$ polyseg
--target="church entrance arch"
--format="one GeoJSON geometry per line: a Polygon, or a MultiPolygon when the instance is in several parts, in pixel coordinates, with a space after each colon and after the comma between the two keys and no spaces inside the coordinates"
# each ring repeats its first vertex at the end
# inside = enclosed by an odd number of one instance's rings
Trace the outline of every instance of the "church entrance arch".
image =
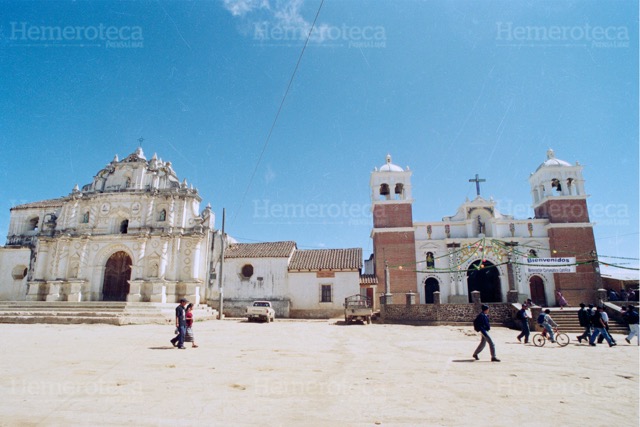
{"type": "Polygon", "coordinates": [[[529,279],[530,293],[530,297],[535,304],[542,306],[547,306],[545,291],[544,286],[544,282],[542,278],[538,276],[533,276],[529,279]]]}
{"type": "Polygon", "coordinates": [[[426,279],[424,287],[425,291],[425,304],[434,304],[434,299],[433,292],[440,291],[439,284],[438,280],[431,277],[426,279]]]}
{"type": "Polygon", "coordinates": [[[480,297],[482,302],[501,302],[502,298],[499,269],[493,263],[486,261],[477,260],[470,265],[467,271],[468,297],[470,302],[472,302],[472,292],[476,290],[480,292],[480,297]]]}
{"type": "Polygon", "coordinates": [[[129,281],[131,277],[131,269],[132,261],[128,254],[123,251],[117,251],[106,262],[103,284],[103,288],[102,297],[103,301],[125,301],[129,292],[129,281]]]}

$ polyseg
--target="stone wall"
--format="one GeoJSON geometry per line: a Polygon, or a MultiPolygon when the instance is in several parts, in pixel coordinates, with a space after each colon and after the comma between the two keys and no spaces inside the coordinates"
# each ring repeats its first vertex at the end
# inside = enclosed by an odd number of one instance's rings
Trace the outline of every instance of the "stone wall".
{"type": "MultiPolygon", "coordinates": [[[[481,311],[480,304],[425,304],[415,305],[397,304],[385,305],[381,307],[380,315],[383,322],[388,323],[414,323],[437,324],[464,323],[472,325],[473,321],[477,315],[481,311]]],[[[514,317],[517,310],[515,306],[509,303],[485,303],[490,307],[489,314],[491,324],[511,327],[515,327],[514,317]]]]}

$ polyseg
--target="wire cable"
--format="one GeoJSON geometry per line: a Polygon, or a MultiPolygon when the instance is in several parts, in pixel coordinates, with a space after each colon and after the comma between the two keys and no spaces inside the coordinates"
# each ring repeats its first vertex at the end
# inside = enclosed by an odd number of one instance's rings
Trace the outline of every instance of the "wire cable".
{"type": "Polygon", "coordinates": [[[297,61],[280,104],[273,121],[270,129],[264,143],[261,151],[246,188],[242,196],[241,200],[237,209],[235,210],[234,215],[231,221],[233,223],[237,217],[243,206],[247,195],[252,184],[260,164],[262,160],[283,107],[285,101],[287,97],[300,64],[321,10],[325,0],[321,0],[320,4],[317,11],[304,44],[297,61]]]}

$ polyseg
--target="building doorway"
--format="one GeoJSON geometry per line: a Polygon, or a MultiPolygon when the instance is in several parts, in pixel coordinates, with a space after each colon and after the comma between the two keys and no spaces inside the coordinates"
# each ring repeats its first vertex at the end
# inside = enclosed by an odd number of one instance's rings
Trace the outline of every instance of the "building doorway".
{"type": "Polygon", "coordinates": [[[427,278],[424,285],[425,293],[425,304],[434,304],[434,299],[433,292],[440,291],[439,287],[439,283],[437,279],[433,278],[427,278]]]}
{"type": "Polygon", "coordinates": [[[129,281],[131,277],[131,259],[124,251],[120,251],[113,254],[108,260],[106,264],[103,283],[103,301],[125,301],[129,292],[129,281]]]}
{"type": "Polygon", "coordinates": [[[480,292],[480,297],[482,302],[501,302],[502,298],[500,278],[500,274],[498,269],[492,262],[477,260],[468,267],[467,274],[468,294],[469,302],[472,302],[472,292],[476,290],[480,292]]]}
{"type": "Polygon", "coordinates": [[[541,277],[537,276],[533,276],[529,279],[530,291],[530,297],[534,303],[541,306],[546,307],[547,305],[546,297],[544,287],[544,283],[541,277]]]}

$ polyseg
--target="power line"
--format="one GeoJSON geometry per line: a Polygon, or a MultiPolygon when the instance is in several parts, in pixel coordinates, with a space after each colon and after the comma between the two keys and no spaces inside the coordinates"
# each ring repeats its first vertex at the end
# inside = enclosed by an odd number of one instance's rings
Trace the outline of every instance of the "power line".
{"type": "Polygon", "coordinates": [[[278,109],[270,129],[264,143],[258,159],[252,173],[248,184],[243,194],[239,205],[235,212],[231,222],[234,223],[244,203],[246,197],[251,186],[258,169],[268,145],[272,134],[294,79],[311,36],[313,30],[324,2],[324,0],[321,1],[300,54],[278,109]]]}

